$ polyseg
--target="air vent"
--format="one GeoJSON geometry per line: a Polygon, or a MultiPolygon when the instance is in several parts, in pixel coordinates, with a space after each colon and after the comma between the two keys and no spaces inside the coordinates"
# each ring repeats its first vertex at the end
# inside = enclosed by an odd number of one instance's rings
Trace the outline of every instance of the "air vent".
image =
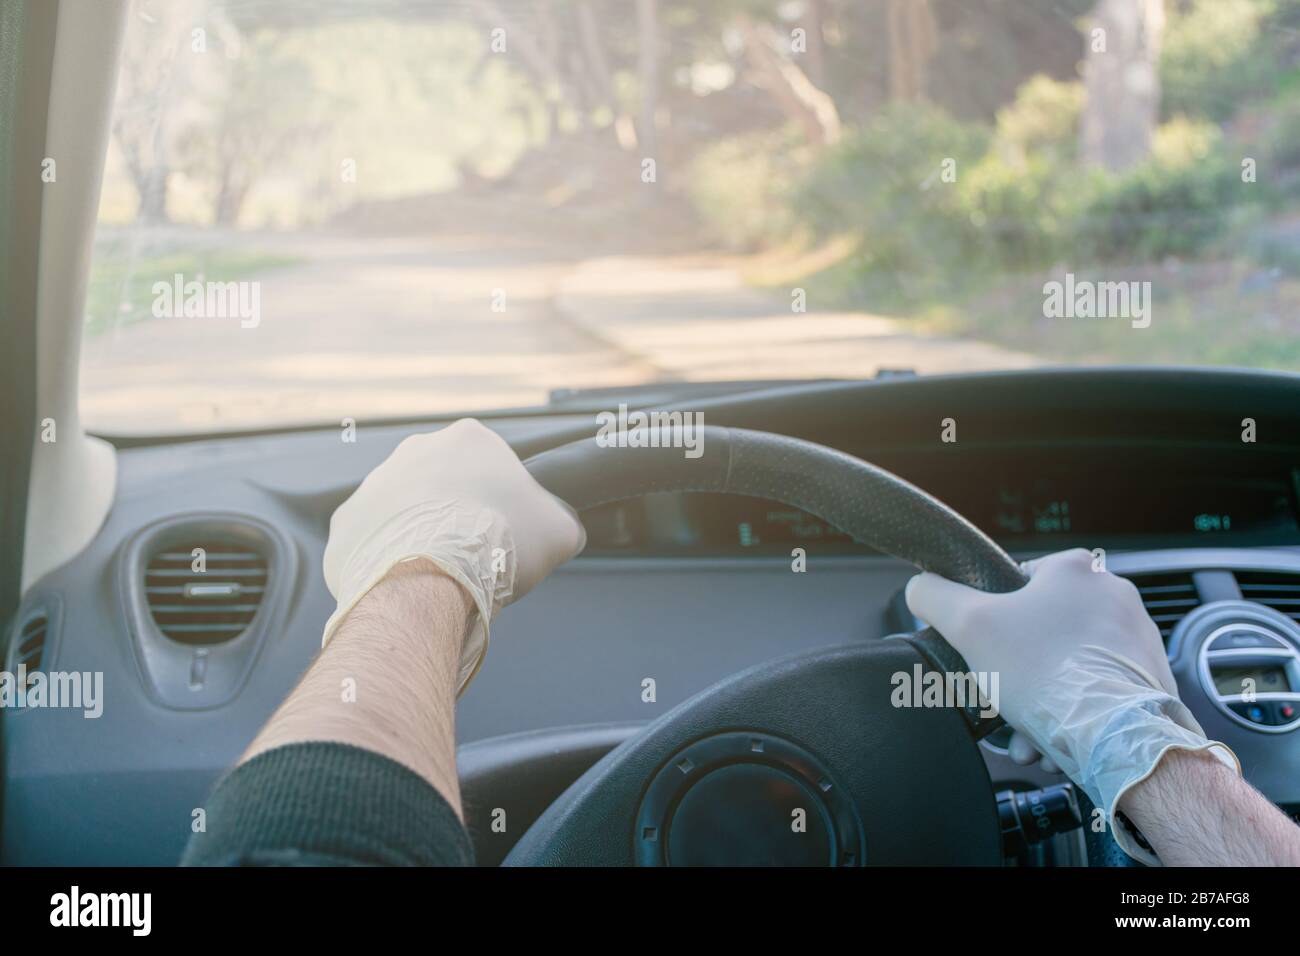
{"type": "Polygon", "coordinates": [[[1160,573],[1127,576],[1137,587],[1146,610],[1159,629],[1163,638],[1167,643],[1174,628],[1183,617],[1201,603],[1192,575],[1185,573],[1160,573]]]}
{"type": "Polygon", "coordinates": [[[17,633],[9,667],[10,673],[16,673],[20,666],[25,667],[29,683],[33,674],[41,669],[49,630],[49,618],[47,612],[39,611],[26,619],[17,633]]]}
{"type": "Polygon", "coordinates": [[[268,561],[265,553],[247,538],[204,538],[170,545],[150,556],[145,567],[145,597],[154,622],[165,636],[180,643],[194,645],[220,644],[234,639],[247,630],[261,605],[268,581],[268,561]]]}
{"type": "Polygon", "coordinates": [[[1278,611],[1296,621],[1300,621],[1300,574],[1288,574],[1284,572],[1256,572],[1242,571],[1235,574],[1243,598],[1249,601],[1259,603],[1278,611]]]}

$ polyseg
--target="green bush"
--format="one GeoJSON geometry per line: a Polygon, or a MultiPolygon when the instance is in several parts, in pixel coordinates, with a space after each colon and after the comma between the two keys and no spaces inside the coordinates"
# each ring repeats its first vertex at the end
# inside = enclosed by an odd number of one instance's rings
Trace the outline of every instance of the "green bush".
{"type": "Polygon", "coordinates": [[[1047,154],[1056,161],[1073,159],[1077,152],[1080,116],[1085,102],[1084,86],[1079,82],[1062,82],[1040,74],[1031,78],[1020,87],[1013,102],[997,112],[995,137],[999,148],[1011,163],[1027,162],[1029,157],[1047,154]]]}
{"type": "Polygon", "coordinates": [[[1004,270],[1016,270],[1052,264],[1069,247],[1075,223],[1080,213],[1079,170],[1058,161],[1053,154],[1032,154],[1021,163],[1009,163],[1000,154],[991,152],[961,181],[960,195],[972,227],[977,231],[977,256],[1004,270]]]}
{"type": "Polygon", "coordinates": [[[916,104],[888,109],[815,157],[797,187],[784,182],[780,193],[793,203],[787,216],[815,237],[850,235],[856,239],[856,254],[835,266],[834,284],[851,298],[897,309],[976,291],[985,277],[1041,269],[1058,262],[1086,263],[1150,261],[1213,250],[1240,235],[1270,195],[1264,185],[1242,183],[1240,150],[1227,146],[1217,123],[1178,115],[1156,129],[1148,158],[1121,174],[1082,167],[1074,153],[1081,92],[1076,85],[1036,77],[998,117],[996,130],[955,121],[936,109],[916,104]]]}
{"type": "Polygon", "coordinates": [[[688,191],[693,207],[714,237],[732,247],[751,248],[784,242],[797,224],[792,192],[809,160],[809,151],[795,128],[780,130],[767,130],[726,139],[701,150],[691,164],[688,191]]]}
{"type": "Polygon", "coordinates": [[[1021,269],[1050,263],[1068,241],[1079,210],[1078,172],[1070,163],[1080,102],[1078,86],[1040,78],[1000,116],[997,133],[957,122],[931,108],[912,106],[888,111],[820,158],[799,194],[800,211],[817,232],[856,234],[862,242],[857,267],[880,271],[893,270],[909,276],[913,289],[932,293],[961,282],[979,268],[1021,269]],[[955,182],[945,181],[941,173],[944,159],[955,159],[955,182]]]}
{"type": "Polygon", "coordinates": [[[986,130],[956,121],[937,110],[917,103],[884,110],[862,127],[847,134],[836,146],[823,152],[796,194],[797,212],[802,222],[816,235],[853,234],[863,239],[860,268],[889,271],[904,276],[943,280],[947,267],[961,261],[970,249],[974,228],[959,194],[960,179],[983,159],[990,138],[986,130]]]}
{"type": "Polygon", "coordinates": [[[997,113],[993,148],[960,183],[959,196],[972,226],[979,231],[977,255],[1003,270],[1017,270],[1050,264],[1058,258],[1069,241],[1080,203],[1079,177],[1086,175],[1075,166],[1080,115],[1084,104],[1084,90],[1079,82],[1061,82],[1040,74],[1023,83],[1012,103],[997,113]]]}
{"type": "Polygon", "coordinates": [[[1181,4],[1172,4],[1163,39],[1160,65],[1162,108],[1166,115],[1188,114],[1222,121],[1228,119],[1250,97],[1272,94],[1283,61],[1269,21],[1278,9],[1277,0],[1191,0],[1181,4]]]}
{"type": "Polygon", "coordinates": [[[1265,137],[1265,156],[1273,170],[1281,172],[1300,170],[1300,98],[1289,98],[1278,103],[1271,112],[1270,125],[1265,137]]]}
{"type": "Polygon", "coordinates": [[[1150,157],[1123,174],[1093,176],[1088,183],[1084,205],[1075,235],[1077,254],[1099,260],[1122,258],[1158,259],[1168,256],[1186,256],[1206,248],[1229,231],[1245,206],[1257,199],[1255,184],[1243,184],[1238,158],[1221,149],[1219,129],[1212,124],[1177,117],[1157,130],[1150,157]]]}

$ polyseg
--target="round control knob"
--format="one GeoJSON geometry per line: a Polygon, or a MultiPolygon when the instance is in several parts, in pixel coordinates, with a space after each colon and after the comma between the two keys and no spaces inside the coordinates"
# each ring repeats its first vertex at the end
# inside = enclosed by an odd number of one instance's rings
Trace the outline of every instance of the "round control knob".
{"type": "Polygon", "coordinates": [[[669,824],[667,855],[669,865],[702,866],[833,866],[831,832],[820,799],[800,780],[778,769],[760,764],[736,764],[708,773],[689,789],[681,800],[669,824]]]}
{"type": "Polygon", "coordinates": [[[637,863],[650,866],[859,866],[864,862],[866,847],[856,805],[847,790],[840,786],[820,759],[799,744],[761,731],[734,731],[703,738],[678,750],[664,763],[649,784],[637,812],[634,839],[637,863]]]}

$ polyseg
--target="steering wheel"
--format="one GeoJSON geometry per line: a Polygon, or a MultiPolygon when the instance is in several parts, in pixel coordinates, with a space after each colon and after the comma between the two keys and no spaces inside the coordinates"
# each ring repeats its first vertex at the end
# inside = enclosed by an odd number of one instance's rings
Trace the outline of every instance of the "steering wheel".
{"type": "MultiPolygon", "coordinates": [[[[1000,718],[981,718],[977,701],[959,707],[917,707],[896,689],[930,671],[963,675],[970,671],[961,656],[932,628],[891,640],[866,641],[798,654],[735,674],[670,710],[598,761],[557,799],[522,837],[504,862],[508,865],[893,864],[995,865],[1001,862],[1001,837],[992,785],[976,741],[1002,724],[1000,718]]],[[[849,455],[806,441],[763,432],[702,426],[702,455],[686,457],[677,432],[648,430],[646,447],[616,447],[590,437],[541,453],[524,463],[538,482],[577,510],[656,492],[716,492],[772,499],[813,514],[866,545],[968,586],[995,592],[1015,591],[1026,581],[1016,562],[975,526],[935,498],[891,473],[849,455]]]]}

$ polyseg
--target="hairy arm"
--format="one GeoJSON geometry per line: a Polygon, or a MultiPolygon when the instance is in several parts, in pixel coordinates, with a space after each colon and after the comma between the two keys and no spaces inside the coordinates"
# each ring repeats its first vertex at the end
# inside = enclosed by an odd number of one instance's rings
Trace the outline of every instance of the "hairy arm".
{"type": "Polygon", "coordinates": [[[333,514],[321,569],[338,606],[325,625],[320,654],[235,767],[219,781],[207,801],[204,827],[196,828],[181,862],[192,865],[473,864],[473,844],[465,827],[455,763],[454,710],[457,696],[475,675],[487,649],[491,619],[500,608],[520,598],[585,546],[585,532],[575,513],[536,482],[502,438],[478,422],[463,419],[436,432],[406,437],[333,514]]]}
{"type": "Polygon", "coordinates": [[[241,764],[264,752],[292,743],[326,741],[347,744],[384,755],[412,770],[432,785],[456,812],[462,817],[455,763],[454,714],[457,677],[462,641],[473,606],[463,589],[426,559],[399,563],[357,603],[339,627],[338,632],[240,759],[241,764]]]}
{"type": "Polygon", "coordinates": [[[1122,810],[1143,834],[1166,866],[1300,866],[1300,829],[1281,811],[1222,762],[1202,752],[1171,750],[1165,754],[1149,777],[1133,786],[1119,802],[1122,810]]]}

